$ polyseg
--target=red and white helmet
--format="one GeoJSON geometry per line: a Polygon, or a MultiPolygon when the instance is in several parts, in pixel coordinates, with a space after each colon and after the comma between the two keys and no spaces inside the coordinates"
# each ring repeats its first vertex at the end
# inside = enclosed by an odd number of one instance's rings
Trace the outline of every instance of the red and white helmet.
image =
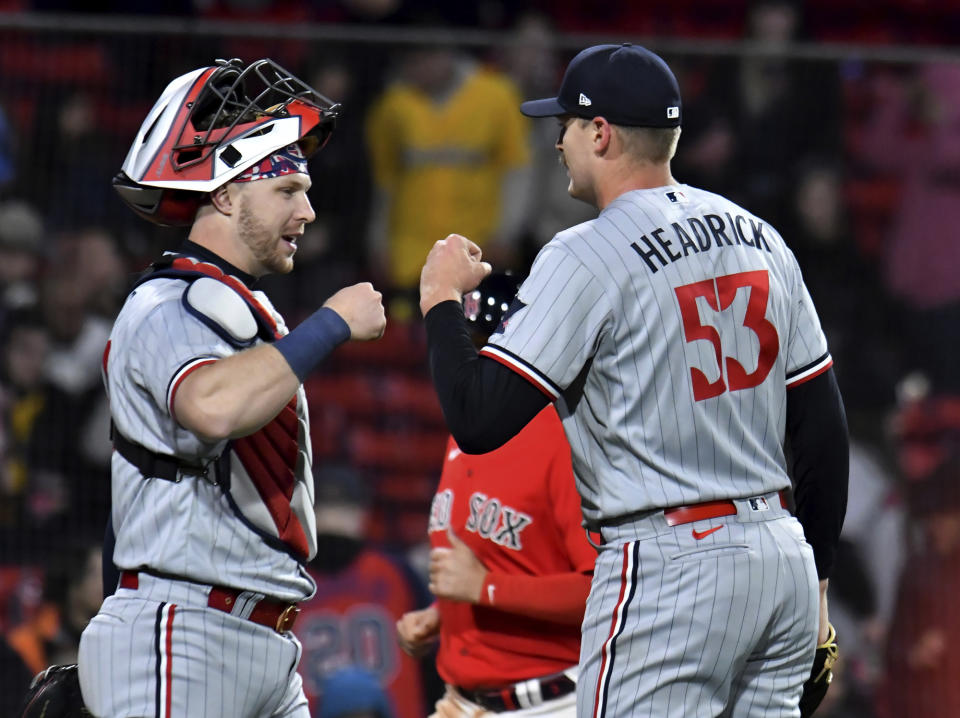
{"type": "Polygon", "coordinates": [[[269,59],[256,60],[245,67],[240,59],[218,60],[216,66],[199,68],[172,81],[147,115],[113,183],[122,200],[139,215],[160,225],[189,225],[206,194],[227,183],[275,151],[297,142],[306,158],[321,149],[334,128],[339,106],[269,59]]]}

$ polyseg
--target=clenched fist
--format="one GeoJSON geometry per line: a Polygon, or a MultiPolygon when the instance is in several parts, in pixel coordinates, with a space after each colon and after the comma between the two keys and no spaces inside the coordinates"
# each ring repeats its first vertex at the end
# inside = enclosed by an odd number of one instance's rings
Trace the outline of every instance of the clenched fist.
{"type": "Polygon", "coordinates": [[[385,311],[382,302],[382,294],[368,282],[362,282],[340,290],[328,299],[323,306],[334,310],[349,326],[352,340],[366,341],[379,338],[383,335],[386,324],[385,311]]]}
{"type": "Polygon", "coordinates": [[[429,253],[421,272],[420,283],[420,305],[423,316],[438,303],[448,300],[460,301],[463,293],[473,289],[492,271],[491,264],[483,261],[480,247],[462,235],[450,234],[445,239],[437,241],[429,253]]]}
{"type": "Polygon", "coordinates": [[[419,657],[425,654],[438,639],[441,622],[440,616],[436,606],[431,606],[425,609],[406,612],[396,623],[398,642],[404,652],[413,657],[419,657]]]}

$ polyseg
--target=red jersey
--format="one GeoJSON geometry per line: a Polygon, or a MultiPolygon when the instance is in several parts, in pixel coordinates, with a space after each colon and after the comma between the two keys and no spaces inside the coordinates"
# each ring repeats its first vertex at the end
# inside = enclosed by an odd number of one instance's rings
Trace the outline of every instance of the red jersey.
{"type": "Polygon", "coordinates": [[[345,569],[335,574],[323,574],[308,568],[318,587],[313,598],[299,604],[301,609],[295,632],[303,647],[299,669],[312,714],[319,715],[322,698],[318,691],[326,674],[346,665],[357,665],[375,672],[391,699],[397,718],[423,718],[427,713],[424,695],[424,684],[419,662],[401,651],[396,640],[396,621],[406,612],[423,607],[422,596],[412,584],[410,573],[397,561],[377,550],[365,549],[345,569]]]}
{"type": "MultiPolygon", "coordinates": [[[[520,433],[496,451],[480,455],[462,454],[453,439],[449,439],[441,480],[431,507],[429,534],[432,547],[449,547],[448,527],[466,544],[491,574],[537,576],[578,573],[587,579],[579,584],[585,587],[592,575],[596,554],[581,526],[580,500],[575,487],[569,448],[557,412],[552,405],[540,412],[520,433]]],[[[487,581],[481,604],[438,599],[437,604],[441,619],[440,646],[437,658],[438,673],[448,683],[469,689],[498,686],[566,670],[579,662],[580,624],[563,624],[497,609],[496,581],[487,581]]]]}

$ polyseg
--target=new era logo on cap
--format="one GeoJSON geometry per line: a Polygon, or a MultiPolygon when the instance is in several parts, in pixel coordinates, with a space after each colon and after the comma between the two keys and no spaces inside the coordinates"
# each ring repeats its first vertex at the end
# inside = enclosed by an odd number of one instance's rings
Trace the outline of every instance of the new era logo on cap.
{"type": "Polygon", "coordinates": [[[588,106],[592,105],[592,101],[588,97],[580,92],[578,105],[583,106],[588,106]]]}
{"type": "Polygon", "coordinates": [[[674,119],[679,118],[679,107],[675,106],[667,107],[667,119],[674,119]]]}

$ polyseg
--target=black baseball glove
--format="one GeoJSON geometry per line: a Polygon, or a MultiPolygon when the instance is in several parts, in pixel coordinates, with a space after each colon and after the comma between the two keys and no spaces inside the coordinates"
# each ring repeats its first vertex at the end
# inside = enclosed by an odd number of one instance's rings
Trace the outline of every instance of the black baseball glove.
{"type": "Polygon", "coordinates": [[[810,718],[822,701],[833,678],[832,669],[839,656],[839,651],[836,632],[832,624],[828,624],[828,635],[825,641],[817,647],[814,661],[810,676],[804,684],[800,702],[800,712],[801,718],[810,718]]]}
{"type": "Polygon", "coordinates": [[[80,689],[76,664],[52,666],[35,676],[24,699],[19,718],[87,718],[92,715],[85,708],[80,689]]]}

